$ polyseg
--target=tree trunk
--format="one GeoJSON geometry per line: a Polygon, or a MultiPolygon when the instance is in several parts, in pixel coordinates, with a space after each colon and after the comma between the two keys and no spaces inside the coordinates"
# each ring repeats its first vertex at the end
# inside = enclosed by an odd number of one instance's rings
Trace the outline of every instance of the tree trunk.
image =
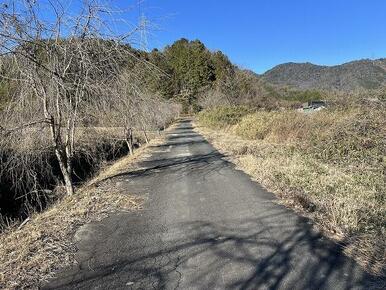
{"type": "Polygon", "coordinates": [[[133,155],[134,151],[133,153],[133,139],[132,130],[131,128],[127,128],[126,131],[126,143],[127,143],[130,155],[133,155]]]}
{"type": "Polygon", "coordinates": [[[49,119],[50,125],[52,144],[54,148],[57,159],[62,173],[67,195],[74,195],[74,188],[72,180],[72,167],[71,160],[67,157],[65,152],[62,148],[60,133],[60,127],[58,128],[55,127],[55,122],[53,117],[48,115],[47,111],[45,109],[45,114],[47,119],[49,119]]]}
{"type": "Polygon", "coordinates": [[[65,187],[66,189],[66,193],[69,195],[73,195],[74,193],[74,189],[71,174],[72,168],[71,164],[69,164],[63,154],[60,150],[56,148],[55,151],[56,156],[58,160],[59,164],[64,180],[65,187]]]}

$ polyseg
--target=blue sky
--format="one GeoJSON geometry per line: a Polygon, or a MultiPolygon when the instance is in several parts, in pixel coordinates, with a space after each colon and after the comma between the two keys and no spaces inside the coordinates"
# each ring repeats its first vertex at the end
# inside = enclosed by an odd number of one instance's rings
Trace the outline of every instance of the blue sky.
{"type": "Polygon", "coordinates": [[[380,0],[274,0],[241,0],[237,1],[223,0],[196,0],[192,1],[184,0],[143,0],[142,9],[146,16],[158,27],[151,30],[149,37],[149,48],[161,48],[182,37],[190,39],[200,39],[212,50],[221,50],[228,55],[233,62],[245,68],[251,69],[258,73],[263,72],[278,64],[286,62],[312,62],[318,64],[333,65],[356,59],[386,57],[386,0],[380,0]]]}
{"type": "MultiPolygon", "coordinates": [[[[309,62],[325,65],[334,65],[357,59],[368,58],[372,59],[386,57],[386,0],[241,0],[237,1],[225,0],[99,0],[103,3],[110,3],[123,13],[114,16],[117,32],[130,31],[138,22],[139,12],[138,5],[140,1],[142,11],[152,24],[148,39],[148,49],[164,47],[183,37],[191,40],[200,39],[210,50],[221,50],[237,65],[261,73],[279,64],[286,62],[309,62]]],[[[65,5],[70,12],[78,11],[80,0],[64,0],[65,5]]],[[[41,11],[49,20],[52,15],[45,8],[41,11]]],[[[41,3],[48,5],[48,0],[41,0],[41,3]]],[[[138,38],[131,41],[138,43],[138,38]]]]}

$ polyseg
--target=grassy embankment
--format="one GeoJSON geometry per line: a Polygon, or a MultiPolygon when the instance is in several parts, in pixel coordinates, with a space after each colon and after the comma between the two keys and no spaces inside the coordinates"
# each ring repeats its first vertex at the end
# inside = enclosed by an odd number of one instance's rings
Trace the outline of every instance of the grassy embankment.
{"type": "Polygon", "coordinates": [[[245,108],[229,107],[203,111],[199,115],[200,130],[218,149],[231,157],[236,164],[268,189],[276,193],[284,203],[301,211],[314,219],[321,229],[336,240],[340,241],[349,255],[354,257],[366,268],[378,274],[385,275],[386,253],[386,122],[384,108],[371,108],[330,109],[307,115],[293,111],[268,112],[264,111],[252,112],[245,108]]]}
{"type": "MultiPolygon", "coordinates": [[[[7,228],[0,234],[0,289],[37,289],[43,282],[52,277],[55,270],[75,263],[74,255],[76,250],[72,240],[76,229],[86,223],[99,220],[106,217],[110,212],[140,209],[143,202],[142,198],[120,190],[109,178],[120,173],[129,171],[136,166],[137,162],[145,158],[149,147],[145,145],[137,150],[133,156],[123,157],[112,165],[101,170],[98,175],[78,189],[76,194],[72,196],[66,196],[41,213],[35,213],[30,216],[29,222],[19,229],[17,224],[7,228]]],[[[150,141],[151,146],[160,142],[163,138],[156,138],[150,141]]]]}

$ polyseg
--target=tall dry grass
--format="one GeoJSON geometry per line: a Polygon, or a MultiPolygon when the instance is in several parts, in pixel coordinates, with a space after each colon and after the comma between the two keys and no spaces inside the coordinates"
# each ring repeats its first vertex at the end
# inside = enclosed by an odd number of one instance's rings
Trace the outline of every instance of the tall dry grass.
{"type": "MultiPolygon", "coordinates": [[[[237,164],[269,189],[275,192],[293,206],[299,207],[309,212],[322,227],[346,243],[346,249],[368,267],[385,275],[386,253],[386,122],[384,107],[355,107],[357,108],[330,109],[310,114],[305,114],[294,111],[279,111],[273,112],[261,111],[245,115],[235,124],[230,126],[225,122],[207,123],[208,115],[220,113],[217,111],[205,111],[199,115],[200,124],[217,130],[206,134],[218,148],[233,156],[237,164]]],[[[213,119],[223,119],[219,117],[213,119]]]]}

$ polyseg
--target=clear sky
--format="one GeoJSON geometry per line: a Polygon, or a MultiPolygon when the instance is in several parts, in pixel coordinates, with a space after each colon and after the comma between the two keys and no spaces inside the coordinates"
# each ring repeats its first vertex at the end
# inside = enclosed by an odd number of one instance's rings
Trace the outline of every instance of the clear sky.
{"type": "Polygon", "coordinates": [[[339,64],[347,61],[364,58],[377,58],[386,57],[386,0],[241,0],[237,1],[221,0],[143,0],[142,7],[143,12],[158,28],[152,30],[148,40],[149,48],[161,48],[183,37],[190,39],[200,39],[211,50],[221,50],[228,55],[233,62],[242,67],[251,69],[258,73],[263,72],[278,64],[286,62],[309,62],[328,65],[339,64]]]}

